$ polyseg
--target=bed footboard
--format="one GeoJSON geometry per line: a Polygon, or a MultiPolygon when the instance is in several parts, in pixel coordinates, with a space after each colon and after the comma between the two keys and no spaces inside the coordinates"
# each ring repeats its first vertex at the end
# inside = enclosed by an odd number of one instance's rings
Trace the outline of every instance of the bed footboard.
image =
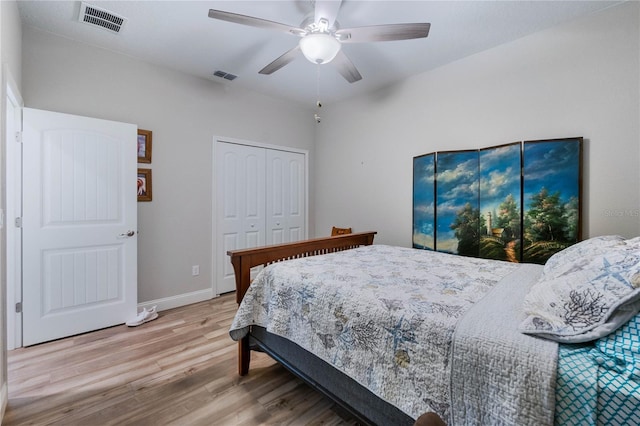
{"type": "MultiPolygon", "coordinates": [[[[251,283],[250,269],[256,266],[262,265],[266,266],[272,263],[292,259],[336,252],[354,248],[364,245],[372,245],[376,232],[365,232],[313,239],[290,243],[255,248],[227,251],[234,269],[236,284],[236,300],[239,305],[251,283]]],[[[249,338],[247,336],[238,342],[238,368],[240,376],[248,374],[250,359],[249,338]]]]}

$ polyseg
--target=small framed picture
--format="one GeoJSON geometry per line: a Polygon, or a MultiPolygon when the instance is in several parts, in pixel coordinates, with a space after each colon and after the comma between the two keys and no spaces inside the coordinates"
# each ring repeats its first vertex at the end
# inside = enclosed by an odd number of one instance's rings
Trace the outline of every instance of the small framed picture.
{"type": "Polygon", "coordinates": [[[152,131],[146,130],[138,129],[137,144],[137,153],[138,163],[151,163],[152,147],[152,131]]]}
{"type": "Polygon", "coordinates": [[[145,169],[139,168],[137,175],[137,196],[138,201],[152,201],[152,169],[145,169]]]}

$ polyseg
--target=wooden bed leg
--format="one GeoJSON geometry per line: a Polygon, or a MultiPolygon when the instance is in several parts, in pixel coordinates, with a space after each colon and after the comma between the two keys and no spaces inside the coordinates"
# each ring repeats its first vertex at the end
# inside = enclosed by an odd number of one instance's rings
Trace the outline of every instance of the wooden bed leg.
{"type": "Polygon", "coordinates": [[[248,374],[250,362],[250,358],[249,337],[247,336],[238,341],[238,372],[241,377],[248,374]]]}

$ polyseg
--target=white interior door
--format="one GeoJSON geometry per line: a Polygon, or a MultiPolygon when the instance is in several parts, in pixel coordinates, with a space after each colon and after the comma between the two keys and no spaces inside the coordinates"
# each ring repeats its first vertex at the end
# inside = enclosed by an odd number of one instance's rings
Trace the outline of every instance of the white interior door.
{"type": "Polygon", "coordinates": [[[266,244],[277,244],[298,241],[305,238],[306,207],[305,190],[305,182],[306,178],[305,169],[305,154],[271,149],[266,151],[266,188],[267,194],[266,201],[267,213],[266,218],[267,222],[266,227],[266,244]]]}
{"type": "Polygon", "coordinates": [[[216,240],[216,252],[218,253],[216,261],[217,293],[219,294],[235,290],[235,278],[233,268],[226,254],[228,250],[256,247],[265,244],[265,149],[240,144],[228,143],[217,143],[215,148],[217,191],[216,195],[217,201],[218,234],[216,240]]]}
{"type": "Polygon", "coordinates": [[[136,316],[137,294],[137,198],[135,182],[137,177],[136,152],[137,129],[135,125],[25,108],[23,114],[23,345],[29,345],[123,323],[136,316]]]}

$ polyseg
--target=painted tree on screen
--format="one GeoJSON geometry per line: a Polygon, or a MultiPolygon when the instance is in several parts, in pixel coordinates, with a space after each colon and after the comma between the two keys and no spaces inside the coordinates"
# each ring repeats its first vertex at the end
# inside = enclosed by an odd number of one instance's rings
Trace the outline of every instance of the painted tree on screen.
{"type": "Polygon", "coordinates": [[[512,194],[509,194],[501,204],[499,205],[496,220],[496,227],[505,229],[503,236],[504,240],[511,240],[515,238],[519,238],[520,230],[520,209],[518,204],[512,194]]]}
{"type": "Polygon", "coordinates": [[[525,219],[525,227],[527,231],[526,237],[531,241],[567,241],[569,226],[567,220],[566,209],[561,200],[561,195],[559,191],[552,194],[543,186],[539,192],[531,196],[530,208],[525,219]]]}
{"type": "Polygon", "coordinates": [[[478,209],[473,208],[470,203],[466,203],[464,207],[457,212],[456,218],[449,228],[455,231],[455,236],[458,240],[458,254],[469,256],[478,256],[479,251],[480,229],[486,229],[485,219],[480,214],[478,209]]]}

